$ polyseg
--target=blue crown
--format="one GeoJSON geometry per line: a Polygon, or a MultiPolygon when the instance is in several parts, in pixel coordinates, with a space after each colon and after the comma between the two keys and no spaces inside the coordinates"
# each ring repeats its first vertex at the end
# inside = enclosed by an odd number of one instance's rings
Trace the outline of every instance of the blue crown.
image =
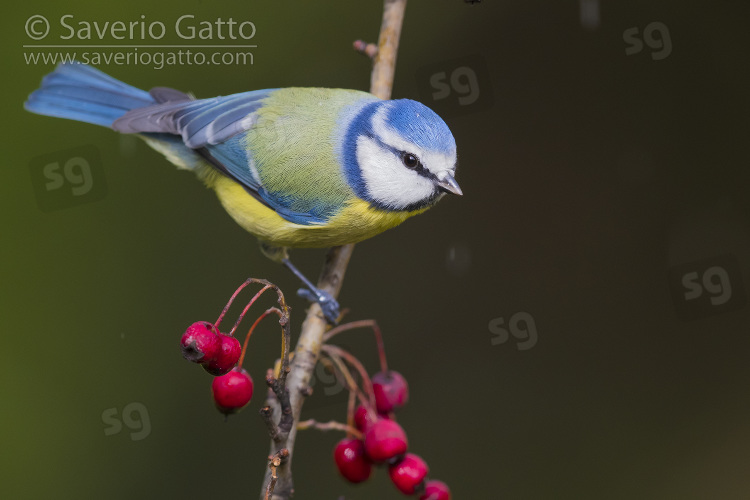
{"type": "Polygon", "coordinates": [[[455,153],[456,149],[455,140],[450,130],[443,120],[432,110],[419,102],[407,99],[392,100],[386,119],[386,124],[396,131],[407,140],[423,149],[450,155],[455,153]]]}

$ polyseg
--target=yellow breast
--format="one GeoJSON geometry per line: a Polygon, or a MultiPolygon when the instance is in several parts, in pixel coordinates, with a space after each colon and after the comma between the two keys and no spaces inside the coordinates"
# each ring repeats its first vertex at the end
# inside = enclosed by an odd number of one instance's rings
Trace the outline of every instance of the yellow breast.
{"type": "Polygon", "coordinates": [[[359,242],[376,235],[399,224],[411,216],[424,212],[427,208],[406,212],[385,211],[371,207],[369,203],[357,198],[350,200],[342,210],[322,225],[302,225],[289,222],[247,193],[244,188],[232,180],[222,176],[211,183],[225,209],[239,225],[263,241],[272,245],[295,248],[308,247],[327,247],[359,242]]]}

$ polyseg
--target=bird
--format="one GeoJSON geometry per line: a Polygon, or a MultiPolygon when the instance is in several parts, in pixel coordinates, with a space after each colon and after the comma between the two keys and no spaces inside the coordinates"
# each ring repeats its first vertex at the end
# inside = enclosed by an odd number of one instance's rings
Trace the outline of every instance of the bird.
{"type": "Polygon", "coordinates": [[[80,61],[62,63],[43,78],[40,87],[29,95],[23,106],[29,112],[108,127],[123,134],[135,134],[177,167],[192,171],[207,186],[215,191],[223,208],[239,225],[258,239],[263,254],[290,269],[305,285],[298,293],[309,300],[319,303],[327,321],[336,324],[340,307],[332,295],[314,286],[290,261],[288,248],[322,248],[360,242],[395,226],[435,205],[446,194],[463,195],[456,180],[457,156],[456,142],[447,124],[431,108],[411,99],[383,100],[365,91],[331,88],[291,87],[250,91],[204,99],[168,87],[156,87],[144,92],[80,61]]]}

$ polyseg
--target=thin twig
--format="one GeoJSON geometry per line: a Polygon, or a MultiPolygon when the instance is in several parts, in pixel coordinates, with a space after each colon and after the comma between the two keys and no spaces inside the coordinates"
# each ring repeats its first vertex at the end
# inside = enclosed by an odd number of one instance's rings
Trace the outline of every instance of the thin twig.
{"type": "Polygon", "coordinates": [[[274,442],[280,442],[281,440],[279,431],[276,423],[273,418],[273,408],[270,406],[264,406],[258,411],[267,427],[269,435],[274,442]]]}
{"type": "Polygon", "coordinates": [[[275,378],[272,371],[268,370],[266,377],[266,383],[273,392],[280,406],[281,414],[279,421],[277,425],[275,434],[270,435],[276,442],[282,442],[288,435],[293,425],[294,419],[288,390],[283,383],[281,377],[275,378]]]}
{"type": "Polygon", "coordinates": [[[271,476],[265,492],[265,500],[270,500],[272,494],[278,478],[277,474],[277,470],[288,458],[290,454],[289,449],[283,448],[273,455],[268,457],[269,461],[269,467],[271,474],[271,476]]]}
{"type": "Polygon", "coordinates": [[[379,98],[386,100],[391,98],[399,42],[407,0],[385,0],[383,17],[378,42],[378,51],[375,57],[371,78],[371,85],[370,92],[379,98]]]}
{"type": "Polygon", "coordinates": [[[297,423],[297,430],[303,430],[311,428],[323,431],[334,430],[344,431],[358,439],[362,439],[363,435],[359,430],[352,426],[335,421],[323,422],[319,422],[314,419],[311,419],[297,423]]]}

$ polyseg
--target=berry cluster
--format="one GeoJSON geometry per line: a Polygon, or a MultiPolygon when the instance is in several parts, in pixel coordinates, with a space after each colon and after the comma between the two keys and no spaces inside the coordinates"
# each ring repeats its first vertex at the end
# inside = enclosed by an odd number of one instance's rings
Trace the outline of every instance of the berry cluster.
{"type": "Polygon", "coordinates": [[[405,379],[398,372],[391,371],[377,373],[372,379],[376,402],[376,415],[361,404],[354,413],[354,422],[356,429],[362,433],[363,438],[348,437],[338,442],[334,450],[334,459],[341,476],[353,483],[359,483],[369,479],[374,465],[386,465],[392,482],[402,493],[409,495],[419,494],[419,500],[451,500],[450,490],[445,483],[435,480],[425,480],[430,469],[422,458],[415,454],[408,452],[408,440],[403,428],[394,420],[391,412],[404,405],[408,400],[408,386],[405,379]]]}
{"type": "MultiPolygon", "coordinates": [[[[349,390],[349,401],[346,424],[332,421],[324,424],[311,420],[296,423],[297,429],[311,428],[346,430],[347,437],[338,442],[334,450],[334,460],[341,475],[351,483],[360,483],[369,479],[375,466],[387,467],[390,479],[400,492],[425,500],[450,500],[451,494],[446,484],[440,481],[427,479],[429,468],[423,459],[410,451],[406,434],[396,420],[395,412],[407,404],[409,397],[408,383],[400,373],[388,369],[382,335],[376,323],[371,320],[362,320],[338,326],[326,332],[321,346],[322,362],[331,364],[336,375],[349,390]],[[372,327],[377,342],[381,370],[371,377],[360,361],[353,355],[340,347],[328,342],[336,334],[360,327],[372,327]]],[[[266,315],[277,314],[282,328],[282,351],[274,369],[269,369],[266,378],[269,389],[269,398],[275,397],[281,408],[281,418],[278,423],[272,421],[272,406],[263,407],[260,412],[269,425],[270,435],[276,439],[283,427],[286,433],[295,424],[285,383],[290,369],[290,357],[289,309],[279,288],[267,281],[250,278],[235,291],[215,323],[201,321],[191,324],[181,338],[181,351],[185,358],[200,365],[213,376],[212,393],[217,409],[226,415],[237,412],[248,404],[253,394],[253,380],[242,366],[250,337],[256,327],[266,315]],[[281,309],[272,307],[259,316],[249,330],[242,347],[234,334],[244,316],[259,297],[268,289],[276,289],[281,309]],[[221,333],[219,326],[230,306],[241,290],[250,283],[266,285],[247,304],[229,333],[221,333]]],[[[279,457],[279,463],[269,464],[277,468],[284,461],[279,457]]],[[[274,482],[270,482],[268,488],[272,491],[274,482]]]]}
{"type": "Polygon", "coordinates": [[[249,284],[256,282],[267,283],[260,280],[249,279],[236,290],[229,300],[215,324],[204,321],[198,321],[189,326],[181,339],[181,349],[183,357],[188,360],[199,364],[209,373],[215,377],[212,383],[212,392],[214,401],[219,411],[227,415],[237,412],[249,403],[253,394],[253,381],[248,372],[242,368],[242,364],[250,336],[257,325],[264,317],[272,313],[281,313],[278,309],[272,308],[264,312],[251,327],[242,346],[233,335],[244,316],[256,300],[267,290],[276,287],[269,283],[251,299],[228,334],[222,333],[219,329],[220,323],[234,300],[242,289],[249,284]]]}
{"type": "Polygon", "coordinates": [[[218,409],[227,415],[236,412],[249,403],[253,393],[253,381],[247,371],[237,365],[242,353],[239,341],[232,336],[219,332],[217,327],[208,322],[201,321],[191,324],[181,338],[181,348],[183,356],[188,360],[199,364],[209,373],[215,376],[212,385],[212,393],[218,409]]]}
{"type": "MultiPolygon", "coordinates": [[[[368,322],[375,332],[381,360],[381,370],[369,379],[360,363],[350,354],[339,348],[328,345],[322,349],[330,356],[339,356],[357,368],[364,383],[365,391],[372,395],[368,400],[357,387],[351,384],[352,376],[348,374],[342,378],[349,380],[349,390],[363,401],[353,412],[351,403],[348,420],[354,428],[349,428],[348,436],[337,443],[334,449],[334,460],[341,475],[351,483],[360,483],[370,478],[374,466],[387,466],[390,478],[398,490],[407,495],[417,496],[421,500],[451,500],[450,490],[444,482],[427,479],[429,468],[423,459],[416,454],[410,453],[406,433],[396,421],[394,412],[405,405],[409,398],[408,382],[400,373],[388,369],[381,334],[375,322],[368,322]]],[[[328,338],[348,327],[344,325],[329,332],[328,338]]],[[[343,363],[335,363],[334,366],[342,367],[343,363]]]]}

